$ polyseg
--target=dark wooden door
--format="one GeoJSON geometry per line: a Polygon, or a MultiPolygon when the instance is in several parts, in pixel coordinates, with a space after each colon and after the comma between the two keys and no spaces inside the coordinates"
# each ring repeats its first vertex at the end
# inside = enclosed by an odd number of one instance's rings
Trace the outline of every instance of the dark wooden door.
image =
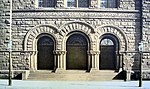
{"type": "Polygon", "coordinates": [[[115,69],[116,61],[115,62],[116,56],[115,52],[116,48],[115,45],[111,39],[106,39],[108,38],[102,40],[104,41],[101,42],[100,49],[100,69],[113,70],[115,69]]]}
{"type": "Polygon", "coordinates": [[[86,70],[87,68],[87,48],[88,44],[87,46],[87,41],[84,36],[83,36],[79,34],[74,34],[76,35],[72,35],[71,38],[70,36],[67,42],[67,53],[66,68],[69,69],[77,69],[86,70]]]}
{"type": "Polygon", "coordinates": [[[54,43],[52,39],[50,37],[44,36],[45,37],[41,37],[38,41],[38,53],[37,68],[40,70],[48,70],[46,69],[50,70],[53,70],[54,68],[54,57],[53,53],[54,47],[54,43]]]}

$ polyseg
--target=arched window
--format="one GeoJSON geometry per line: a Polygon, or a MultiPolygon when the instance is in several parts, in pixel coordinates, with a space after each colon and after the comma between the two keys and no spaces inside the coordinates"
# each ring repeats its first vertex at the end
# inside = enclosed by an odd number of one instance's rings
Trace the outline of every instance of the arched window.
{"type": "Polygon", "coordinates": [[[100,7],[107,8],[117,8],[117,5],[118,1],[116,0],[100,0],[100,7]]]}
{"type": "Polygon", "coordinates": [[[87,7],[89,6],[89,0],[67,0],[67,7],[84,7],[82,8],[87,7]]]}
{"type": "Polygon", "coordinates": [[[54,7],[56,3],[55,0],[38,0],[38,7],[54,7]]]}
{"type": "Polygon", "coordinates": [[[106,38],[101,41],[101,45],[114,45],[113,41],[110,39],[106,38]]]}

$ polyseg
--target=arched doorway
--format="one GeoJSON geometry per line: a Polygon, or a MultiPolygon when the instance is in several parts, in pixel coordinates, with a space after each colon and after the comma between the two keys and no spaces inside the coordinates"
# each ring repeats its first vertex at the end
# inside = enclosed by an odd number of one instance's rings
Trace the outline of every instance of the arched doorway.
{"type": "Polygon", "coordinates": [[[87,70],[88,64],[87,65],[88,61],[87,51],[88,49],[88,43],[86,37],[81,34],[74,34],[70,36],[67,41],[67,54],[66,65],[66,69],[76,69],[83,70],[87,70]]]}
{"type": "Polygon", "coordinates": [[[116,61],[117,63],[116,58],[117,60],[116,56],[116,52],[118,48],[117,46],[119,45],[117,44],[118,42],[115,37],[108,35],[107,35],[103,37],[100,43],[100,59],[99,63],[100,61],[99,65],[100,63],[99,68],[101,70],[115,70],[116,68],[116,61]]]}
{"type": "Polygon", "coordinates": [[[54,42],[52,38],[52,37],[47,36],[43,36],[40,38],[39,39],[37,43],[38,46],[37,47],[38,52],[37,59],[37,69],[40,70],[53,70],[54,68],[54,57],[53,53],[54,47],[54,42]]]}

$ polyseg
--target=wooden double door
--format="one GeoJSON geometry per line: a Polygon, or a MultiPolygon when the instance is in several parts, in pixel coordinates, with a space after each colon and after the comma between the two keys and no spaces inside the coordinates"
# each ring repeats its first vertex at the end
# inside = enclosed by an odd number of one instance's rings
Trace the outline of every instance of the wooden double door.
{"type": "Polygon", "coordinates": [[[48,36],[44,36],[39,39],[37,44],[38,44],[37,50],[38,49],[37,67],[38,70],[53,70],[54,68],[54,57],[53,53],[54,47],[54,42],[52,38],[48,36]]]}
{"type": "Polygon", "coordinates": [[[100,63],[99,67],[101,67],[98,69],[107,70],[115,70],[116,66],[116,45],[112,39],[106,38],[102,40],[100,46],[100,62],[99,65],[100,63]]]}
{"type": "Polygon", "coordinates": [[[68,38],[67,43],[67,54],[66,65],[66,69],[73,69],[86,70],[88,65],[87,64],[87,58],[88,60],[87,55],[88,45],[87,40],[83,35],[79,34],[76,34],[72,35],[68,38]]]}

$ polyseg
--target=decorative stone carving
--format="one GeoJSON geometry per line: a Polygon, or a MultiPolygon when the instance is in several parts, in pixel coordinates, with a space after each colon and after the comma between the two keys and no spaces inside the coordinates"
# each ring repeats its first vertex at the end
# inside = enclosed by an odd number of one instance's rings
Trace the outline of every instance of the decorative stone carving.
{"type": "Polygon", "coordinates": [[[96,51],[90,50],[89,54],[95,55],[99,55],[100,53],[100,51],[96,51]]]}
{"type": "Polygon", "coordinates": [[[124,56],[123,67],[124,70],[130,70],[131,71],[133,64],[134,61],[131,56],[126,56],[128,55],[124,56]]]}
{"type": "Polygon", "coordinates": [[[97,31],[98,35],[101,36],[105,34],[112,34],[116,36],[119,40],[120,46],[120,51],[127,51],[127,48],[128,42],[124,32],[121,30],[119,30],[121,29],[113,26],[103,26],[97,29],[97,31]]]}
{"type": "Polygon", "coordinates": [[[64,7],[64,0],[56,0],[56,7],[60,8],[64,7]]]}
{"type": "Polygon", "coordinates": [[[91,0],[91,7],[93,8],[98,7],[98,0],[91,0]]]}
{"type": "Polygon", "coordinates": [[[53,27],[54,26],[45,25],[41,25],[39,26],[38,26],[34,28],[28,32],[25,38],[24,44],[24,48],[25,52],[27,50],[33,50],[33,40],[37,38],[36,37],[40,34],[45,33],[50,34],[55,37],[54,34],[58,32],[57,28],[53,27]]]}
{"type": "Polygon", "coordinates": [[[121,19],[133,19],[133,20],[140,17],[138,16],[140,15],[138,15],[132,11],[132,13],[129,11],[120,12],[121,11],[113,11],[116,13],[109,13],[106,11],[105,13],[105,11],[97,13],[97,11],[95,12],[88,10],[85,12],[87,13],[83,12],[82,12],[79,10],[74,11],[70,12],[66,12],[59,10],[61,11],[54,9],[56,10],[51,10],[43,12],[38,11],[34,12],[32,11],[24,13],[24,12],[15,13],[14,11],[13,16],[15,18],[32,18],[30,17],[35,18],[57,18],[55,17],[60,18],[101,18],[116,19],[114,18],[121,19]],[[124,13],[125,12],[126,12],[126,13],[124,13]],[[129,13],[127,14],[126,14],[127,13],[129,13]]]}
{"type": "Polygon", "coordinates": [[[131,80],[131,74],[133,71],[132,72],[132,67],[134,62],[134,58],[133,60],[132,56],[126,55],[124,56],[123,65],[123,70],[125,70],[127,74],[126,78],[128,79],[126,80],[131,80]]]}
{"type": "Polygon", "coordinates": [[[61,27],[60,28],[59,32],[60,31],[59,33],[63,36],[67,35],[69,32],[76,31],[80,31],[86,33],[87,35],[91,33],[94,33],[95,32],[93,27],[86,23],[80,22],[70,22],[72,23],[68,23],[66,24],[61,27]]]}
{"type": "Polygon", "coordinates": [[[65,54],[66,52],[67,51],[60,50],[56,50],[55,49],[54,54],[62,55],[60,54],[65,54]]]}

